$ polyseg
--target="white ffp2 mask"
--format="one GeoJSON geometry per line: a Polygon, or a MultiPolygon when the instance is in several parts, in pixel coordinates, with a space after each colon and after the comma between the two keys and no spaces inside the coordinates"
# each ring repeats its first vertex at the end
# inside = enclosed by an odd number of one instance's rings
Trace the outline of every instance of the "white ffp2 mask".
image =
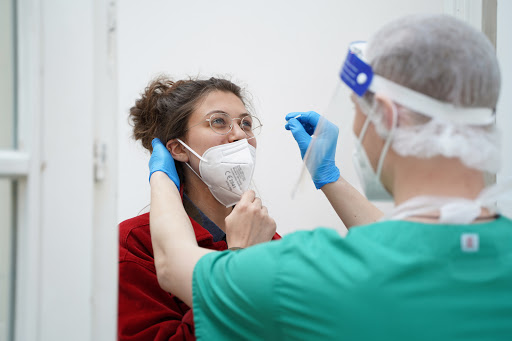
{"type": "Polygon", "coordinates": [[[213,196],[222,204],[227,207],[234,206],[240,199],[242,194],[249,189],[255,167],[256,149],[244,139],[231,143],[224,144],[212,147],[205,151],[202,156],[198,154],[182,141],[177,139],[181,144],[199,158],[199,174],[197,174],[187,162],[186,164],[208,187],[213,196]]]}

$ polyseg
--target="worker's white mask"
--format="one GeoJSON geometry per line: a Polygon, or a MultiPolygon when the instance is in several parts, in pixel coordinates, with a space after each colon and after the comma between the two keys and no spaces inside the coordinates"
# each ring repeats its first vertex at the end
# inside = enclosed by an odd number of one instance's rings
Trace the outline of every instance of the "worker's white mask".
{"type": "Polygon", "coordinates": [[[360,136],[356,138],[355,147],[353,154],[353,164],[362,186],[365,194],[368,200],[385,201],[392,201],[393,199],[389,192],[384,187],[380,179],[382,168],[393,135],[396,119],[396,108],[394,105],[394,117],[393,128],[387,135],[385,143],[380,155],[376,172],[373,168],[362,143],[364,137],[371,120],[370,117],[374,113],[369,113],[363,126],[360,133],[360,136]]]}
{"type": "Polygon", "coordinates": [[[196,173],[191,166],[187,163],[186,164],[208,187],[213,196],[222,204],[227,207],[235,205],[240,199],[242,194],[249,189],[253,174],[255,165],[256,150],[253,146],[249,144],[247,138],[231,143],[224,144],[212,147],[205,151],[202,157],[198,154],[182,141],[178,139],[181,144],[199,158],[199,174],[196,173]]]}

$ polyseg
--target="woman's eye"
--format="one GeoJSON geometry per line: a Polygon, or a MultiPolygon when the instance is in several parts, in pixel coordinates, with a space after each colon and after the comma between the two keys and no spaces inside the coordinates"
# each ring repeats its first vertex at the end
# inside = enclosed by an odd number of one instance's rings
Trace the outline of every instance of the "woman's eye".
{"type": "Polygon", "coordinates": [[[226,120],[224,118],[216,117],[218,118],[214,118],[211,120],[211,124],[217,127],[226,126],[227,124],[226,120]]]}
{"type": "Polygon", "coordinates": [[[242,121],[242,127],[245,128],[252,128],[253,124],[252,119],[251,117],[244,117],[242,121]]]}

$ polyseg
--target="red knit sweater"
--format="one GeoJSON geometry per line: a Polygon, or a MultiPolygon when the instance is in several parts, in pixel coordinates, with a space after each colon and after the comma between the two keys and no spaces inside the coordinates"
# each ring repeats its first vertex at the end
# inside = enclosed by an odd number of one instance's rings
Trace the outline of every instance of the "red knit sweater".
{"type": "MultiPolygon", "coordinates": [[[[120,237],[119,256],[119,286],[118,309],[118,340],[195,340],[192,310],[176,296],[161,289],[158,283],[154,262],[149,225],[149,212],[122,222],[119,226],[120,237]]],[[[196,222],[190,218],[199,247],[217,250],[227,250],[227,245],[225,241],[214,242],[212,234],[196,222]]],[[[277,232],[273,239],[281,239],[277,232]]]]}

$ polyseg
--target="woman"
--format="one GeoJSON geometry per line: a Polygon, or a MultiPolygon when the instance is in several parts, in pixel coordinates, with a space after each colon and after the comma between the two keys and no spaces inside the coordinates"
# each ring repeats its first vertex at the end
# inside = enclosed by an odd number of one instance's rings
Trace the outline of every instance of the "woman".
{"type": "MultiPolygon", "coordinates": [[[[275,224],[259,200],[263,220],[274,225],[272,229],[249,240],[248,236],[251,228],[239,220],[238,209],[232,209],[250,183],[253,169],[257,135],[261,127],[259,120],[248,112],[241,88],[227,80],[214,78],[205,80],[193,79],[174,82],[167,78],[161,77],[151,82],[130,110],[130,115],[135,139],[140,140],[145,148],[153,152],[151,142],[155,137],[162,141],[175,160],[178,175],[177,184],[186,212],[193,227],[197,243],[204,248],[221,251],[246,247],[257,243],[280,238],[275,232],[275,224]],[[219,154],[229,155],[232,160],[220,159],[219,154]],[[226,162],[237,160],[235,167],[226,162]],[[226,173],[231,175],[225,178],[226,173]]],[[[195,340],[192,310],[177,297],[160,288],[156,275],[149,225],[149,212],[120,223],[118,335],[119,340],[195,340]]]]}

